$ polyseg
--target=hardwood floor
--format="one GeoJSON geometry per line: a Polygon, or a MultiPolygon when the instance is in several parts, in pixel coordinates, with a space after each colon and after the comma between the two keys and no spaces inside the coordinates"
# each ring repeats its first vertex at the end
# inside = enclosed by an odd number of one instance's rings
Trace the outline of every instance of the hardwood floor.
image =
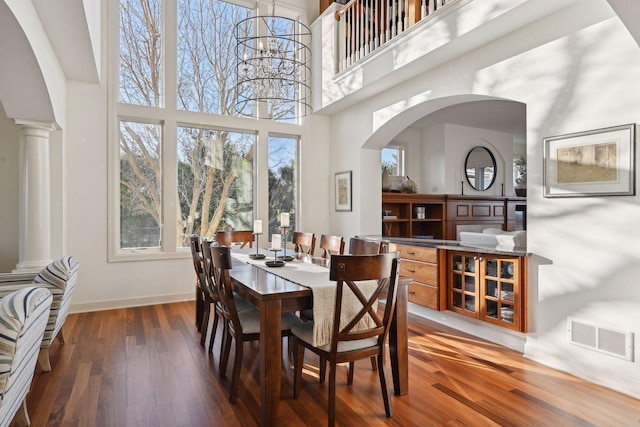
{"type": "MultiPolygon", "coordinates": [[[[209,354],[200,344],[193,317],[194,302],[171,304],[70,315],[64,327],[66,345],[54,343],[51,352],[52,372],[37,371],[27,403],[33,426],[251,426],[259,424],[259,399],[257,344],[246,343],[238,399],[234,405],[228,402],[229,379],[221,380],[218,375],[218,358],[209,354]]],[[[337,398],[337,423],[344,426],[557,426],[640,426],[640,401],[548,368],[523,358],[521,354],[415,317],[410,317],[410,383],[408,396],[392,397],[394,416],[385,419],[378,378],[368,362],[357,363],[353,387],[346,384],[346,367],[338,373],[337,398]]],[[[279,413],[282,426],[326,426],[327,387],[317,382],[317,360],[308,353],[299,400],[292,399],[292,371],[287,361],[283,361],[282,396],[279,413]]],[[[213,355],[219,354],[221,331],[217,332],[213,355]]],[[[388,382],[391,386],[390,369],[387,365],[388,382]]]]}

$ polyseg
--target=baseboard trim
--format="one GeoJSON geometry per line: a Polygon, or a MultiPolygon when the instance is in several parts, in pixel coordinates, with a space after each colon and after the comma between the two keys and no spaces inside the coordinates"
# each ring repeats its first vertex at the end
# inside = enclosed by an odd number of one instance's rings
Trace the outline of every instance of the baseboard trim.
{"type": "Polygon", "coordinates": [[[526,334],[495,326],[479,320],[466,317],[450,311],[437,311],[413,303],[409,303],[408,311],[413,314],[477,337],[493,343],[498,344],[524,354],[526,339],[526,334]]]}
{"type": "Polygon", "coordinates": [[[195,296],[193,292],[176,294],[167,295],[163,295],[151,297],[125,299],[121,300],[100,301],[100,302],[86,303],[70,304],[69,313],[80,313],[118,309],[145,306],[171,303],[191,301],[195,301],[195,296]]]}
{"type": "Polygon", "coordinates": [[[529,336],[523,357],[552,368],[596,384],[630,396],[640,400],[640,381],[628,375],[615,371],[606,369],[601,366],[589,364],[574,357],[569,357],[565,354],[558,353],[551,350],[546,346],[539,345],[535,338],[529,336]]]}

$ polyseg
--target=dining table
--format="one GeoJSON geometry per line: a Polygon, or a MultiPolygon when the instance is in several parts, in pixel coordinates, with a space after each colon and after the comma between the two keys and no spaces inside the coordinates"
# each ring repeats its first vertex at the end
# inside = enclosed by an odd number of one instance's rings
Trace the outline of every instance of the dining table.
{"type": "MultiPolygon", "coordinates": [[[[281,313],[294,312],[313,308],[313,294],[311,288],[284,278],[277,272],[281,269],[286,269],[288,263],[279,268],[266,268],[256,262],[250,263],[245,261],[247,251],[232,251],[233,265],[230,273],[235,293],[258,308],[260,312],[259,358],[261,407],[261,425],[266,426],[276,425],[278,418],[278,408],[281,397],[282,344],[281,333],[281,313]],[[243,255],[233,257],[234,253],[243,255]]],[[[396,308],[392,320],[389,333],[389,345],[394,391],[395,395],[403,395],[408,393],[408,341],[407,286],[411,279],[402,277],[398,285],[396,308]]],[[[327,266],[328,260],[316,257],[302,256],[291,263],[305,262],[327,266]]],[[[329,281],[329,269],[325,268],[327,281],[329,281]]]]}

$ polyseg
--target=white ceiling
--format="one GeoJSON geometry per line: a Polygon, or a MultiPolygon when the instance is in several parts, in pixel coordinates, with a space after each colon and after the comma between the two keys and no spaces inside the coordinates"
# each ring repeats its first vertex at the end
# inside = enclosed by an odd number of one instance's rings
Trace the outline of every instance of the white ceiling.
{"type": "Polygon", "coordinates": [[[439,124],[446,123],[483,129],[512,134],[515,144],[526,144],[526,108],[525,104],[510,101],[490,100],[483,100],[459,104],[447,107],[430,114],[413,123],[410,127],[421,129],[439,124]]]}

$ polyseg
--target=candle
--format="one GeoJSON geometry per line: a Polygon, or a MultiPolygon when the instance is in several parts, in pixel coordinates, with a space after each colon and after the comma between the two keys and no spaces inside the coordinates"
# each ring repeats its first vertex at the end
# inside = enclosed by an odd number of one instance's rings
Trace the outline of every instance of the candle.
{"type": "Polygon", "coordinates": [[[281,235],[279,234],[275,234],[273,235],[272,236],[272,241],[271,248],[275,250],[280,250],[281,248],[281,235]]]}
{"type": "Polygon", "coordinates": [[[290,225],[289,217],[289,213],[282,213],[281,216],[281,227],[289,227],[290,225]]]}
{"type": "Polygon", "coordinates": [[[254,234],[261,234],[262,232],[262,220],[254,220],[254,224],[253,229],[254,234]]]}

